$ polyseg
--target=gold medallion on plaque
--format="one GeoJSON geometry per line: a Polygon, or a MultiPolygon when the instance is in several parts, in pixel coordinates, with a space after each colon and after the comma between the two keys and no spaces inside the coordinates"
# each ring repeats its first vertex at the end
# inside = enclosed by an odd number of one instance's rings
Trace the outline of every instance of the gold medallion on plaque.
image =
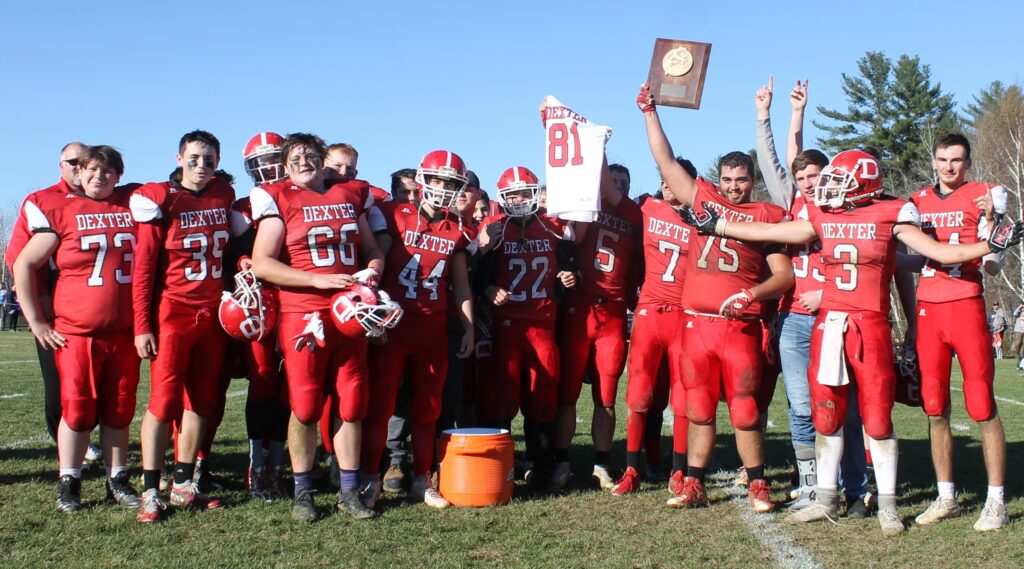
{"type": "Polygon", "coordinates": [[[672,49],[665,54],[662,60],[662,66],[666,75],[677,77],[681,77],[687,74],[693,68],[693,57],[689,50],[684,46],[679,46],[672,49]]]}

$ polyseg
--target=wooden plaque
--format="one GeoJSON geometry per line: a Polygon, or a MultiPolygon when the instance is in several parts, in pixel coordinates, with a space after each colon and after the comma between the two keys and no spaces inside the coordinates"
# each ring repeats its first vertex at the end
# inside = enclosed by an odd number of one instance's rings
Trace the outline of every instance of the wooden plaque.
{"type": "Polygon", "coordinates": [[[648,79],[651,91],[657,105],[695,109],[699,108],[703,90],[711,48],[711,44],[687,41],[658,38],[654,47],[648,79]]]}

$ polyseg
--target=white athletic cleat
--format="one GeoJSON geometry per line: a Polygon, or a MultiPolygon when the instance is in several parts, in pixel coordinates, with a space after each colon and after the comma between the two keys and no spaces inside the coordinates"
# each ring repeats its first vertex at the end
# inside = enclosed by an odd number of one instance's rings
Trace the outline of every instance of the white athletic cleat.
{"type": "Polygon", "coordinates": [[[446,508],[451,504],[435,489],[432,481],[429,476],[422,475],[415,478],[412,484],[410,492],[411,496],[415,500],[421,501],[430,507],[440,509],[446,508]]]}
{"type": "Polygon", "coordinates": [[[927,509],[915,518],[915,523],[921,525],[929,525],[934,524],[946,518],[956,517],[960,515],[961,511],[961,507],[956,498],[945,498],[939,497],[929,505],[927,509]]]}
{"type": "Polygon", "coordinates": [[[85,457],[85,461],[89,463],[96,463],[102,459],[102,449],[98,446],[92,443],[89,443],[86,453],[85,457]]]}
{"type": "Polygon", "coordinates": [[[1009,523],[1009,519],[1005,504],[988,498],[980,516],[973,526],[976,531],[995,531],[1000,529],[1009,523]]]}
{"type": "Polygon", "coordinates": [[[905,531],[906,529],[900,517],[895,505],[888,505],[884,506],[880,505],[876,514],[882,531],[883,535],[888,536],[896,535],[905,531]]]}
{"type": "Polygon", "coordinates": [[[835,496],[833,499],[823,498],[821,494],[817,494],[815,502],[797,511],[793,511],[786,517],[786,521],[790,523],[805,523],[817,521],[826,520],[836,523],[839,517],[838,496],[835,496]]]}
{"type": "Polygon", "coordinates": [[[606,466],[600,465],[595,465],[594,467],[592,476],[598,481],[599,485],[602,490],[612,490],[615,486],[616,482],[609,472],[606,466]]]}

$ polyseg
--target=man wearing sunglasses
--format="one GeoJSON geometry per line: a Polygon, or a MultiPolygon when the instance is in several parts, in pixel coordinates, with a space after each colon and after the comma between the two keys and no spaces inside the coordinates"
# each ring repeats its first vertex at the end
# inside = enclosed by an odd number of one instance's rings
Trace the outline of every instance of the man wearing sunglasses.
{"type": "MultiPolygon", "coordinates": [[[[54,352],[44,348],[37,343],[36,347],[44,384],[44,413],[48,431],[52,439],[56,440],[57,427],[60,421],[62,413],[60,398],[60,381],[54,359],[54,352]]],[[[58,165],[61,173],[60,178],[56,184],[30,194],[26,200],[39,198],[51,193],[69,194],[81,191],[79,176],[78,157],[85,147],[81,142],[70,142],[62,148],[58,165]]],[[[31,237],[23,207],[19,213],[9,241],[5,260],[9,266],[13,266],[16,259],[31,237]]],[[[48,320],[52,319],[52,289],[55,279],[48,265],[44,265],[38,272],[36,281],[40,305],[48,320]]]]}

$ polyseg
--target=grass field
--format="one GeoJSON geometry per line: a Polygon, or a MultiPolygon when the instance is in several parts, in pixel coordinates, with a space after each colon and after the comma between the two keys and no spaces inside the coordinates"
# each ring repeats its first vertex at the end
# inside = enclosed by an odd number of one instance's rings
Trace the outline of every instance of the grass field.
{"type": "MultiPolygon", "coordinates": [[[[957,460],[956,479],[966,515],[928,528],[914,527],[898,538],[882,539],[875,519],[794,527],[783,523],[784,514],[753,516],[724,471],[710,483],[711,508],[692,511],[665,510],[665,484],[644,483],[644,492],[620,499],[589,486],[589,402],[581,400],[580,413],[583,417],[573,450],[576,487],[565,497],[520,497],[504,508],[434,510],[385,494],[379,519],[363,523],[330,513],[312,526],[291,521],[288,502],[269,505],[248,501],[242,480],[247,459],[243,413],[245,380],[236,380],[229,390],[228,408],[215,451],[214,470],[226,483],[224,509],[203,513],[176,513],[159,526],[145,528],[134,522],[134,512],[102,504],[103,482],[98,475],[85,477],[82,496],[92,507],[71,516],[55,510],[56,456],[43,422],[41,381],[29,332],[3,333],[0,341],[0,567],[73,566],[79,567],[168,566],[292,566],[375,567],[379,566],[686,567],[1024,567],[1024,480],[1024,376],[1017,375],[1010,360],[998,361],[996,387],[1009,444],[1007,497],[1012,523],[1001,532],[980,535],[971,528],[984,500],[985,482],[977,426],[967,418],[959,392],[953,394],[957,460]]],[[[920,410],[897,406],[895,420],[900,440],[900,512],[907,523],[927,506],[934,493],[925,419],[920,410]]],[[[787,483],[789,447],[785,397],[780,383],[768,431],[768,467],[777,500],[787,483]]],[[[739,466],[726,417],[720,408],[717,460],[724,470],[739,466]]],[[[618,436],[614,463],[621,468],[624,457],[624,407],[620,396],[618,436]]],[[[139,473],[138,421],[132,427],[133,452],[130,459],[134,479],[139,473]]],[[[140,411],[149,397],[146,370],[139,393],[140,411]]],[[[321,494],[317,501],[327,515],[334,496],[321,494]]]]}

